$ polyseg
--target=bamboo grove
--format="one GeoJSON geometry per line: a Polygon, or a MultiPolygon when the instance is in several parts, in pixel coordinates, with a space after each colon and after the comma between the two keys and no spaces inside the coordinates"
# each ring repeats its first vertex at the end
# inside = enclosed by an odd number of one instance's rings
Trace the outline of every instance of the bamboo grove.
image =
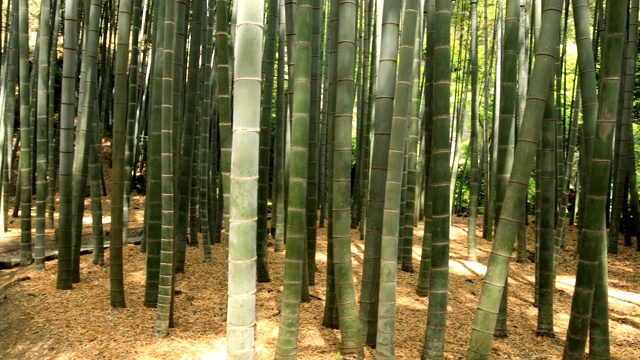
{"type": "Polygon", "coordinates": [[[302,306],[316,282],[317,228],[327,226],[326,292],[322,325],[340,330],[342,356],[364,357],[364,346],[375,348],[376,359],[395,359],[397,271],[418,272],[417,295],[428,298],[428,319],[424,327],[423,359],[444,359],[449,295],[449,232],[452,213],[468,213],[468,260],[476,261],[477,228],[493,244],[468,346],[468,359],[489,359],[493,337],[508,337],[508,262],[527,262],[528,251],[535,253],[536,275],[537,336],[554,337],[554,294],[558,254],[565,246],[564,226],[575,221],[579,229],[579,262],[563,359],[611,358],[608,325],[607,253],[616,253],[621,229],[625,231],[625,245],[631,245],[629,217],[640,219],[634,141],[638,0],[497,0],[493,1],[409,0],[118,0],[1,0],[0,182],[0,228],[7,231],[9,215],[21,217],[21,264],[44,272],[44,229],[55,228],[58,244],[57,289],[70,291],[81,279],[79,264],[85,194],[89,188],[95,266],[109,265],[111,307],[126,307],[122,250],[128,235],[130,196],[135,185],[146,189],[142,250],[146,252],[145,306],[157,309],[156,322],[148,325],[156,337],[166,337],[173,324],[176,273],[190,271],[185,255],[186,246],[201,246],[208,263],[219,250],[227,259],[227,328],[227,357],[250,360],[255,354],[257,282],[270,282],[269,246],[286,253],[277,347],[272,350],[278,359],[296,359],[302,306]],[[363,242],[363,276],[356,292],[351,252],[352,241],[363,242]],[[111,191],[104,195],[103,143],[110,143],[111,191]],[[536,218],[536,248],[527,250],[524,230],[530,212],[536,218]],[[101,197],[111,197],[110,235],[103,233],[101,197]],[[419,262],[413,258],[414,225],[425,223],[419,262]],[[352,240],[352,229],[357,229],[361,239],[352,240]]]}

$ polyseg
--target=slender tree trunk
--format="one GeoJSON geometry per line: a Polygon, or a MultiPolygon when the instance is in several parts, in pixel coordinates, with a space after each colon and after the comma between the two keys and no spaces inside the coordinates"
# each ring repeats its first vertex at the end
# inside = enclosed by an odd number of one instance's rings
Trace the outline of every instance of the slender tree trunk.
{"type": "Polygon", "coordinates": [[[174,47],[176,35],[176,18],[179,13],[175,8],[179,3],[166,2],[165,20],[157,26],[164,26],[162,61],[155,64],[162,65],[162,74],[161,91],[162,95],[161,122],[161,184],[162,192],[161,196],[162,212],[160,254],[160,264],[157,309],[154,333],[155,337],[165,337],[168,333],[168,328],[173,327],[173,313],[175,270],[175,253],[174,210],[175,206],[174,197],[174,164],[173,117],[174,94],[173,90],[174,56],[174,47]]]}
{"type": "Polygon", "coordinates": [[[262,69],[263,77],[263,90],[260,126],[260,146],[259,159],[260,165],[259,174],[258,197],[258,226],[257,231],[258,269],[257,273],[259,282],[270,282],[267,253],[268,228],[267,230],[267,208],[269,176],[269,165],[271,141],[271,120],[273,93],[273,84],[275,61],[277,27],[278,13],[279,9],[277,0],[270,0],[268,4],[267,35],[264,52],[262,69]]]}
{"type": "Polygon", "coordinates": [[[282,359],[295,358],[297,354],[297,345],[300,320],[300,302],[302,291],[302,283],[306,218],[306,204],[308,171],[307,167],[308,159],[308,137],[310,98],[310,88],[311,40],[312,4],[311,0],[300,0],[297,5],[296,18],[296,28],[295,61],[296,65],[291,145],[290,166],[288,220],[287,242],[282,307],[276,352],[276,358],[282,359]]]}
{"type": "Polygon", "coordinates": [[[432,205],[433,201],[432,197],[433,193],[430,184],[430,167],[432,148],[433,122],[433,98],[434,62],[435,30],[434,26],[435,22],[435,0],[428,0],[426,8],[427,38],[426,61],[425,65],[426,81],[424,88],[424,98],[425,106],[423,119],[424,137],[423,139],[425,152],[422,166],[424,175],[424,203],[425,215],[421,257],[418,279],[417,292],[418,296],[427,296],[429,292],[431,260],[432,222],[432,205]]]}
{"type": "Polygon", "coordinates": [[[229,79],[231,75],[229,65],[232,51],[229,44],[228,17],[229,19],[228,0],[219,0],[215,2],[216,10],[216,39],[215,60],[217,68],[218,90],[219,128],[220,140],[220,170],[222,175],[224,208],[224,223],[225,229],[229,229],[229,216],[230,206],[229,202],[230,180],[229,181],[232,133],[231,132],[231,112],[230,93],[231,85],[229,79]]]}
{"type": "Polygon", "coordinates": [[[126,132],[126,138],[124,158],[124,184],[123,215],[123,239],[128,239],[129,220],[130,198],[132,182],[135,178],[136,173],[133,167],[134,159],[133,155],[138,122],[137,111],[138,104],[137,102],[139,89],[138,85],[139,74],[141,74],[141,68],[139,52],[139,43],[141,22],[142,18],[141,13],[141,0],[134,0],[132,9],[131,20],[132,25],[130,70],[128,80],[128,102],[126,132]]]}
{"type": "Polygon", "coordinates": [[[444,358],[449,276],[448,266],[449,258],[449,235],[450,215],[449,200],[451,171],[449,167],[450,149],[448,138],[444,135],[449,133],[450,127],[450,81],[451,73],[450,65],[451,51],[450,46],[451,0],[436,0],[435,17],[435,27],[433,124],[432,155],[430,175],[431,190],[433,194],[433,226],[431,250],[431,285],[429,289],[429,303],[428,310],[427,327],[422,355],[422,359],[440,359],[444,358]]]}
{"type": "Polygon", "coordinates": [[[39,33],[38,46],[39,46],[38,71],[37,108],[37,120],[36,139],[37,143],[36,196],[36,231],[34,253],[35,265],[36,271],[41,271],[45,270],[44,263],[44,241],[47,188],[47,138],[48,122],[53,120],[48,118],[48,108],[49,92],[48,82],[49,78],[50,34],[50,19],[51,8],[50,0],[41,1],[39,33]]]}
{"type": "Polygon", "coordinates": [[[337,71],[336,102],[335,109],[336,113],[334,125],[333,198],[332,234],[334,258],[333,258],[336,293],[340,323],[341,337],[341,354],[345,356],[354,355],[363,357],[363,352],[360,331],[360,323],[353,279],[351,248],[350,212],[351,208],[350,183],[351,163],[351,134],[355,87],[354,81],[355,73],[355,21],[357,12],[355,0],[341,0],[339,10],[337,60],[337,71]]]}
{"type": "Polygon", "coordinates": [[[490,257],[472,333],[467,357],[471,359],[488,359],[490,355],[492,338],[495,327],[498,310],[507,278],[507,273],[513,247],[513,243],[518,229],[518,223],[522,218],[520,213],[522,200],[526,193],[532,164],[539,139],[542,119],[555,61],[554,53],[557,42],[563,1],[561,0],[546,1],[542,20],[545,25],[541,34],[542,39],[537,48],[535,64],[531,77],[538,80],[529,84],[527,103],[515,151],[514,164],[506,191],[504,204],[490,257]]]}
{"type": "Polygon", "coordinates": [[[415,37],[418,20],[419,0],[409,0],[405,3],[400,51],[399,70],[395,86],[395,97],[389,144],[388,166],[384,204],[381,243],[380,285],[376,347],[376,358],[395,358],[396,322],[396,308],[398,245],[401,201],[401,187],[405,153],[405,140],[407,136],[407,119],[410,114],[410,103],[415,37]]]}
{"type": "Polygon", "coordinates": [[[378,302],[380,283],[380,259],[383,215],[389,151],[389,146],[395,89],[398,48],[398,36],[402,1],[385,1],[382,13],[382,38],[387,39],[381,46],[376,95],[373,147],[371,161],[371,173],[367,217],[367,229],[366,233],[361,296],[360,318],[362,322],[362,332],[365,339],[365,344],[373,346],[376,340],[376,332],[378,317],[378,302]]]}
{"type": "Polygon", "coordinates": [[[609,182],[609,171],[611,160],[611,153],[620,86],[621,60],[623,55],[624,31],[627,10],[626,1],[607,2],[606,37],[603,50],[602,66],[600,72],[600,84],[596,132],[598,136],[594,143],[591,163],[592,171],[587,190],[587,202],[584,216],[583,231],[581,235],[579,250],[579,260],[576,278],[576,290],[573,297],[571,314],[563,358],[568,359],[584,358],[587,334],[591,330],[590,352],[595,356],[604,357],[609,353],[607,324],[606,320],[590,328],[593,316],[602,319],[609,316],[606,310],[602,313],[603,307],[593,307],[600,302],[606,303],[607,290],[606,285],[606,247],[605,226],[602,215],[604,211],[607,186],[609,182]],[[595,309],[600,314],[594,314],[595,309]],[[596,286],[599,281],[601,286],[596,286]]]}
{"type": "Polygon", "coordinates": [[[274,158],[274,190],[275,194],[273,203],[276,210],[272,218],[275,224],[275,237],[274,252],[284,252],[285,224],[286,213],[285,208],[285,200],[286,196],[285,187],[286,180],[285,175],[285,138],[287,123],[285,113],[285,81],[284,77],[285,59],[285,37],[286,37],[284,5],[283,0],[279,0],[278,52],[277,85],[276,108],[276,128],[274,158]]]}
{"type": "MultiPolygon", "coordinates": [[[[160,137],[161,127],[160,121],[148,121],[148,140],[147,183],[145,221],[146,226],[145,231],[147,257],[146,258],[146,281],[144,306],[156,308],[158,300],[158,290],[160,266],[161,215],[162,206],[161,199],[161,144],[160,137]]],[[[162,96],[161,88],[162,66],[161,62],[163,49],[164,26],[158,25],[164,23],[165,7],[159,6],[154,8],[154,31],[152,67],[153,77],[151,81],[150,114],[150,119],[158,119],[162,116],[160,112],[162,96]]]]}
{"type": "Polygon", "coordinates": [[[73,156],[74,135],[73,131],[76,101],[75,91],[76,87],[78,35],[78,12],[77,7],[79,2],[68,0],[65,3],[64,48],[64,62],[63,66],[60,123],[60,157],[59,180],[60,187],[59,200],[59,214],[58,245],[59,255],[56,288],[62,290],[72,289],[72,250],[71,233],[72,187],[71,180],[73,156]]]}
{"type": "MultiPolygon", "coordinates": [[[[327,141],[327,152],[329,155],[327,161],[327,168],[328,170],[326,178],[327,183],[328,207],[333,209],[333,171],[334,157],[330,155],[334,154],[334,139],[333,141],[336,105],[337,100],[336,91],[337,66],[333,65],[337,63],[337,42],[339,23],[339,0],[332,0],[330,4],[327,37],[327,67],[329,88],[328,92],[327,141]]],[[[330,328],[339,328],[339,317],[337,305],[336,287],[335,278],[333,240],[333,210],[329,214],[327,234],[327,266],[326,289],[326,299],[323,320],[323,325],[330,328]]]]}
{"type": "Polygon", "coordinates": [[[73,245],[72,250],[73,282],[80,282],[80,253],[82,238],[82,223],[87,177],[87,169],[89,153],[89,147],[91,142],[90,121],[98,114],[96,110],[98,83],[97,66],[99,35],[100,13],[100,3],[95,0],[88,4],[86,27],[86,51],[82,54],[85,67],[85,71],[81,76],[81,80],[84,84],[84,93],[80,96],[75,153],[74,157],[72,213],[72,239],[73,245]]]}
{"type": "MultiPolygon", "coordinates": [[[[112,191],[111,212],[112,216],[111,231],[110,262],[111,304],[114,307],[125,307],[123,272],[122,243],[123,245],[123,218],[124,179],[131,176],[125,173],[124,155],[125,151],[127,112],[127,67],[129,51],[129,42],[131,26],[131,14],[133,5],[131,0],[122,0],[119,5],[118,28],[118,42],[116,51],[115,82],[114,95],[113,156],[112,191]]],[[[130,71],[137,71],[136,68],[130,71]]]]}
{"type": "Polygon", "coordinates": [[[21,266],[27,266],[33,261],[31,239],[31,205],[32,183],[32,172],[31,155],[32,157],[31,132],[32,127],[30,115],[31,109],[31,98],[29,64],[28,25],[28,4],[27,0],[19,0],[19,7],[13,10],[19,12],[19,19],[18,23],[19,31],[19,52],[20,56],[19,67],[20,71],[19,75],[20,83],[20,138],[20,189],[21,197],[20,201],[21,217],[21,266]]]}
{"type": "Polygon", "coordinates": [[[255,331],[256,271],[256,224],[258,189],[259,157],[260,98],[261,64],[257,59],[262,59],[262,46],[263,30],[264,2],[260,2],[240,0],[238,5],[237,46],[234,68],[235,72],[234,82],[235,86],[233,131],[231,171],[231,197],[229,239],[229,279],[227,315],[227,353],[230,359],[248,359],[253,357],[255,351],[254,336],[255,331]]]}
{"type": "Polygon", "coordinates": [[[480,176],[478,167],[478,139],[479,117],[478,78],[478,58],[477,49],[478,45],[477,0],[471,0],[471,49],[470,53],[471,69],[471,97],[471,126],[470,145],[471,159],[469,203],[468,236],[467,240],[468,244],[468,261],[477,261],[476,240],[476,226],[478,210],[478,201],[480,182],[480,176]]]}

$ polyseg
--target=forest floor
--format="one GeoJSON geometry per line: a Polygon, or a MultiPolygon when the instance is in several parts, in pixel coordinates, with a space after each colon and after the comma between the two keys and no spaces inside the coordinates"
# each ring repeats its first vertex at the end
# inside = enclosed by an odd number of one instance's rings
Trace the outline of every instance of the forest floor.
{"type": "MultiPolygon", "coordinates": [[[[213,246],[214,262],[204,263],[202,248],[188,247],[186,273],[177,275],[174,319],[175,327],[165,339],[157,339],[152,336],[156,310],[143,307],[145,272],[145,257],[137,245],[125,245],[124,252],[126,309],[114,309],[110,307],[108,253],[105,266],[92,265],[91,255],[81,257],[81,281],[70,291],[56,290],[57,260],[46,262],[46,272],[36,273],[32,266],[3,270],[0,279],[0,359],[225,359],[226,270],[223,258],[224,248],[218,244],[213,246]]],[[[555,338],[536,337],[537,310],[533,305],[535,263],[512,263],[510,270],[508,338],[493,340],[492,359],[560,359],[565,341],[577,264],[576,249],[576,226],[567,226],[568,246],[561,251],[554,302],[555,338]]],[[[467,262],[467,218],[453,216],[451,229],[449,311],[446,341],[446,359],[461,359],[465,356],[491,245],[488,241],[478,239],[478,262],[467,262]]],[[[638,287],[640,269],[640,253],[621,245],[619,254],[609,256],[609,286],[611,350],[615,359],[640,359],[640,291],[638,287]]],[[[300,359],[338,359],[340,332],[322,327],[326,268],[326,227],[318,230],[318,243],[316,285],[311,287],[311,302],[302,304],[298,351],[300,359]]],[[[423,345],[427,318],[428,299],[415,295],[418,274],[399,271],[397,305],[397,359],[418,359],[423,345]]],[[[277,339],[283,278],[284,253],[276,253],[271,246],[269,252],[271,283],[257,283],[256,355],[258,359],[273,359],[277,339]]],[[[352,249],[356,289],[359,297],[364,245],[357,231],[353,230],[352,249]]],[[[13,219],[11,231],[0,239],[0,251],[16,250],[19,239],[19,221],[13,219]]],[[[419,268],[423,227],[421,222],[415,229],[413,252],[414,268],[419,268]]],[[[132,228],[142,227],[142,197],[133,197],[132,228]]],[[[90,215],[87,211],[84,226],[85,242],[90,242],[90,215]]],[[[534,226],[532,222],[528,228],[528,247],[532,250],[534,226]]],[[[366,359],[373,359],[373,349],[366,348],[366,359]]],[[[109,228],[108,214],[105,214],[105,232],[109,228]]],[[[103,199],[103,204],[108,210],[108,200],[103,199]]]]}

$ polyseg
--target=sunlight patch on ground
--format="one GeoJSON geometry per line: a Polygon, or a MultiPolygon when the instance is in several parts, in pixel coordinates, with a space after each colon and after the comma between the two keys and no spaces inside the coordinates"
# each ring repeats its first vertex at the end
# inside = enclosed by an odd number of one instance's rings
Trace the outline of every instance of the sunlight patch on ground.
{"type": "Polygon", "coordinates": [[[261,334],[265,334],[268,338],[277,339],[279,330],[279,322],[268,321],[267,319],[259,319],[257,322],[257,329],[261,334]]]}
{"type": "Polygon", "coordinates": [[[449,267],[451,272],[458,275],[468,275],[470,274],[475,275],[485,275],[487,269],[485,265],[475,262],[466,261],[462,260],[449,261],[449,267]]]}
{"type": "Polygon", "coordinates": [[[199,359],[204,360],[221,360],[227,358],[226,353],[226,338],[222,338],[216,340],[213,344],[213,350],[210,350],[199,355],[199,359]]]}
{"type": "MultiPolygon", "coordinates": [[[[633,292],[625,291],[609,288],[608,292],[609,294],[609,301],[617,302],[616,306],[631,307],[635,310],[637,306],[640,306],[640,294],[633,292]]],[[[556,287],[565,291],[570,294],[572,294],[574,290],[575,286],[575,278],[567,276],[558,276],[557,280],[556,287]]]]}
{"type": "Polygon", "coordinates": [[[635,307],[640,306],[640,294],[631,292],[618,290],[609,288],[608,292],[610,300],[619,302],[619,306],[631,306],[635,307]]]}
{"type": "Polygon", "coordinates": [[[359,259],[360,262],[364,261],[364,251],[359,248],[352,243],[351,247],[352,257],[352,261],[359,261],[355,259],[359,259]]]}
{"type": "MultiPolygon", "coordinates": [[[[91,216],[86,216],[88,217],[83,217],[83,224],[93,224],[93,220],[91,216]]],[[[111,216],[104,216],[102,219],[102,223],[105,224],[110,224],[111,222],[111,216]]]]}

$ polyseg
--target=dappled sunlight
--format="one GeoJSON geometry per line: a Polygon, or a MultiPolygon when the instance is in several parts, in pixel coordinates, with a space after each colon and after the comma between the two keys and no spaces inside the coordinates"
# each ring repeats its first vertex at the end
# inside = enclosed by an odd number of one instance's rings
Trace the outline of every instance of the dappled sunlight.
{"type": "MultiPolygon", "coordinates": [[[[125,359],[226,359],[226,270],[224,264],[224,247],[216,243],[213,247],[214,261],[204,264],[202,248],[188,247],[185,273],[176,276],[175,325],[166,338],[157,339],[152,336],[157,310],[144,307],[145,257],[137,246],[126,245],[124,249],[126,309],[112,309],[109,305],[109,250],[105,251],[106,266],[91,265],[91,256],[81,257],[81,280],[72,291],[55,291],[56,261],[47,263],[47,273],[37,273],[29,269],[30,280],[17,283],[7,290],[5,299],[0,299],[0,311],[6,311],[10,319],[0,326],[0,358],[29,358],[83,359],[96,358],[125,359]]],[[[497,359],[557,359],[561,356],[567,329],[574,283],[575,259],[571,250],[564,250],[558,270],[557,290],[554,294],[554,321],[555,339],[536,337],[538,309],[534,307],[535,263],[510,263],[508,339],[494,339],[491,356],[497,359]]],[[[463,229],[468,219],[453,217],[452,222],[450,257],[449,299],[447,319],[446,356],[451,359],[461,358],[466,353],[492,243],[478,238],[478,262],[467,261],[467,233],[463,229]]],[[[640,299],[629,271],[620,271],[624,266],[632,269],[640,254],[627,249],[626,261],[619,263],[613,258],[610,286],[610,324],[613,356],[618,359],[636,359],[640,344],[640,299]]],[[[319,228],[318,235],[316,286],[310,287],[311,301],[301,305],[298,359],[336,359],[340,345],[340,331],[325,328],[322,324],[326,292],[326,228],[319,228]]],[[[418,274],[401,271],[399,266],[397,289],[396,355],[398,359],[418,359],[424,341],[429,298],[416,295],[418,274]]],[[[271,246],[268,251],[271,282],[256,284],[256,359],[272,359],[275,353],[282,301],[284,252],[275,253],[271,246]]],[[[351,244],[356,300],[360,294],[364,243],[353,230],[351,244]]],[[[414,269],[418,272],[422,247],[422,222],[415,230],[412,254],[414,269]]],[[[373,349],[366,348],[366,359],[373,358],[373,349]]]]}
{"type": "Polygon", "coordinates": [[[325,254],[321,253],[316,253],[315,257],[316,261],[326,264],[327,258],[325,254]]]}
{"type": "Polygon", "coordinates": [[[614,289],[609,288],[609,299],[615,301],[620,302],[619,306],[631,306],[635,307],[640,306],[640,294],[631,292],[614,289]]]}
{"type": "Polygon", "coordinates": [[[201,354],[197,357],[202,360],[222,360],[227,358],[226,351],[226,338],[222,339],[215,340],[212,346],[214,348],[201,354]]]}
{"type": "Polygon", "coordinates": [[[486,272],[487,268],[486,266],[477,262],[460,260],[449,260],[449,266],[450,272],[460,275],[480,275],[484,276],[486,272]]]}
{"type": "MultiPolygon", "coordinates": [[[[83,224],[92,224],[93,222],[93,220],[91,216],[86,216],[82,218],[83,224]]],[[[102,223],[105,224],[110,224],[111,222],[111,216],[103,216],[102,219],[102,223]]]]}
{"type": "Polygon", "coordinates": [[[405,307],[412,310],[427,311],[427,303],[424,299],[417,297],[397,297],[396,302],[396,307],[405,307]]]}

